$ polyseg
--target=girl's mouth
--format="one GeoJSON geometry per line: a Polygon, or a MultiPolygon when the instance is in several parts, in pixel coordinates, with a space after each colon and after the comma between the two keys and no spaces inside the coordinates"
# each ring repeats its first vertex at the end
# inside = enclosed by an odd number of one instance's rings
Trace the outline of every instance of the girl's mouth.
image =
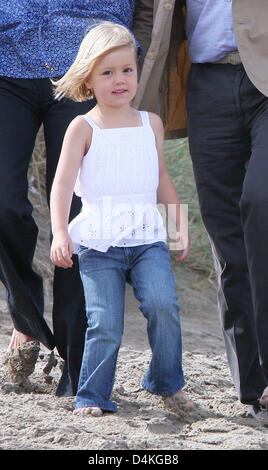
{"type": "Polygon", "coordinates": [[[118,89],[112,92],[112,93],[118,96],[119,96],[125,93],[126,92],[128,91],[125,89],[118,89]]]}

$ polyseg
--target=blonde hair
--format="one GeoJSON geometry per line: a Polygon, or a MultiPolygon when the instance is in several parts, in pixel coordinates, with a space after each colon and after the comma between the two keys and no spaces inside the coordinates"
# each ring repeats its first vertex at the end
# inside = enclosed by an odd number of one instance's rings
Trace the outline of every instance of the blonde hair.
{"type": "Polygon", "coordinates": [[[84,82],[89,76],[97,62],[111,51],[121,47],[127,46],[132,48],[137,58],[137,46],[133,35],[127,28],[119,24],[114,23],[107,21],[97,23],[90,29],[82,41],[77,56],[75,60],[65,75],[58,80],[52,82],[55,87],[55,97],[59,99],[66,97],[70,98],[75,101],[85,101],[94,97],[93,91],[88,89],[84,82]]]}

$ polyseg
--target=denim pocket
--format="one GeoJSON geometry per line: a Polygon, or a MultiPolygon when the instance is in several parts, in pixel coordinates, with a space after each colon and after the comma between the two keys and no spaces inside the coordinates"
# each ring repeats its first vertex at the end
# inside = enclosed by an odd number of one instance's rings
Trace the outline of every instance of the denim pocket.
{"type": "Polygon", "coordinates": [[[85,254],[91,252],[89,251],[93,251],[91,249],[82,245],[79,245],[77,249],[77,253],[79,261],[80,262],[82,258],[83,258],[85,254]]]}
{"type": "Polygon", "coordinates": [[[168,252],[169,252],[168,248],[167,243],[162,241],[159,241],[154,244],[156,245],[168,252]]]}
{"type": "Polygon", "coordinates": [[[88,248],[82,245],[79,245],[77,249],[77,254],[80,255],[86,250],[88,250],[88,248]]]}

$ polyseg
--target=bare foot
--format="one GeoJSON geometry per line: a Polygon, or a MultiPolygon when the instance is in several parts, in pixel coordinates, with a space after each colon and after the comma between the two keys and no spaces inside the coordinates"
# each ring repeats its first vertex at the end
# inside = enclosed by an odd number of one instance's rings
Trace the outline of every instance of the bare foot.
{"type": "Polygon", "coordinates": [[[30,341],[24,341],[18,346],[9,349],[5,354],[3,360],[3,365],[5,365],[6,372],[5,373],[6,377],[13,383],[23,384],[27,379],[28,376],[34,372],[35,366],[39,356],[40,346],[38,341],[34,340],[30,341]]]}
{"type": "Polygon", "coordinates": [[[268,387],[266,387],[259,401],[259,403],[263,406],[267,406],[268,404],[268,387]]]}
{"type": "Polygon", "coordinates": [[[9,352],[13,349],[20,347],[23,343],[34,341],[36,341],[34,339],[17,330],[14,327],[13,333],[11,338],[10,343],[7,350],[9,352]]]}
{"type": "Polygon", "coordinates": [[[101,409],[97,407],[82,407],[84,408],[79,408],[75,409],[73,413],[79,415],[91,415],[95,417],[99,417],[103,416],[103,413],[101,409]]]}
{"type": "Polygon", "coordinates": [[[170,396],[163,397],[165,405],[176,413],[183,416],[187,415],[190,412],[194,410],[195,406],[194,402],[182,391],[181,390],[170,396]]]}
{"type": "Polygon", "coordinates": [[[193,401],[182,391],[179,391],[174,394],[171,398],[185,409],[185,411],[191,411],[194,409],[195,405],[193,401]]]}

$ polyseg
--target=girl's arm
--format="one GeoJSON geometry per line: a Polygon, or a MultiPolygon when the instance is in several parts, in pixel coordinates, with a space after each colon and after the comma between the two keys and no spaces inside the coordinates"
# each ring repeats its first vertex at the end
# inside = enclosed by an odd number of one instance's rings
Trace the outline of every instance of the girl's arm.
{"type": "Polygon", "coordinates": [[[74,187],[77,176],[82,160],[90,145],[92,134],[92,129],[83,118],[77,117],[72,121],[67,130],[64,139],[58,165],[52,187],[50,199],[51,220],[53,239],[51,247],[51,259],[54,264],[60,267],[67,268],[72,266],[73,262],[71,258],[73,253],[73,244],[68,233],[68,222],[74,187]]]}
{"type": "Polygon", "coordinates": [[[157,194],[157,202],[164,205],[167,215],[172,219],[175,224],[177,235],[175,242],[175,249],[182,250],[182,254],[175,260],[179,262],[183,261],[189,253],[190,241],[188,230],[188,225],[186,217],[182,210],[182,206],[175,187],[167,169],[164,153],[164,129],[162,121],[158,115],[149,112],[151,125],[155,134],[157,151],[158,151],[159,169],[159,182],[157,194]]]}

